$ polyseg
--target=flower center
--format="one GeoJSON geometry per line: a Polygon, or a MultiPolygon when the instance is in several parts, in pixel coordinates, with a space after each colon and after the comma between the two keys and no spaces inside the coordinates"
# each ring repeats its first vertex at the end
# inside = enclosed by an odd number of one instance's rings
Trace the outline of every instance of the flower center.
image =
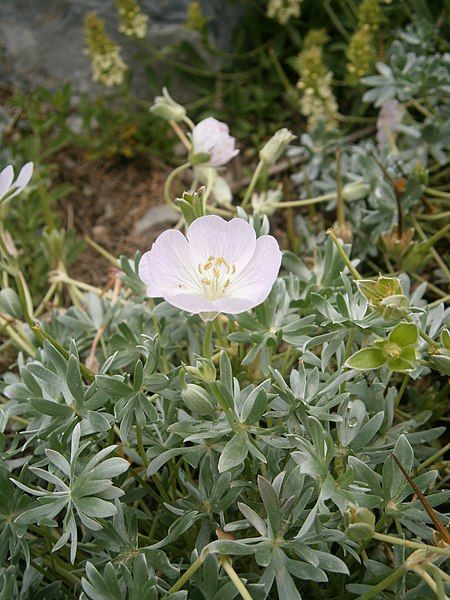
{"type": "Polygon", "coordinates": [[[388,357],[394,358],[398,358],[400,356],[402,349],[399,345],[391,343],[387,347],[385,353],[386,353],[388,357]]]}
{"type": "Polygon", "coordinates": [[[198,264],[198,271],[200,275],[200,281],[204,294],[208,299],[213,300],[220,298],[226,295],[227,289],[230,285],[231,281],[237,270],[236,264],[228,262],[224,257],[216,257],[211,255],[205,262],[198,264]]]}

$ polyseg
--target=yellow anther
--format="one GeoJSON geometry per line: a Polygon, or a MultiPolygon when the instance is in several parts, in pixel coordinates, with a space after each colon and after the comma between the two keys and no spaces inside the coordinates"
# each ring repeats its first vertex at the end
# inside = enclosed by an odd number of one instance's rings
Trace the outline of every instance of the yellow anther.
{"type": "Polygon", "coordinates": [[[233,262],[232,267],[232,274],[236,274],[235,273],[237,269],[235,264],[233,262]]]}
{"type": "Polygon", "coordinates": [[[224,284],[223,287],[223,289],[226,289],[230,284],[230,279],[228,278],[224,284]]]}
{"type": "Polygon", "coordinates": [[[202,284],[205,285],[210,285],[211,283],[211,281],[205,278],[202,278],[201,281],[202,284]]]}
{"type": "Polygon", "coordinates": [[[218,268],[216,267],[214,267],[213,272],[215,277],[218,278],[220,277],[220,272],[218,268]]]}
{"type": "Polygon", "coordinates": [[[216,266],[219,267],[223,264],[226,265],[227,265],[227,261],[222,257],[218,257],[220,258],[216,259],[216,266]]]}

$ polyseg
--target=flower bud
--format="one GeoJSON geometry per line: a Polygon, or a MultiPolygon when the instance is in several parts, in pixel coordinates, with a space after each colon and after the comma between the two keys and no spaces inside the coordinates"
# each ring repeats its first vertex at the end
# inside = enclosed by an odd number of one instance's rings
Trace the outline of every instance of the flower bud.
{"type": "Polygon", "coordinates": [[[205,389],[198,385],[192,383],[188,383],[186,388],[182,390],[182,399],[185,405],[193,412],[201,416],[210,416],[214,414],[215,410],[215,402],[205,389]]]}
{"type": "Polygon", "coordinates": [[[450,376],[450,331],[445,327],[441,333],[440,339],[442,347],[436,349],[434,353],[430,357],[430,361],[435,369],[441,374],[446,376],[450,376]]]}
{"type": "Polygon", "coordinates": [[[401,294],[395,294],[382,299],[379,305],[378,312],[381,312],[382,316],[387,320],[400,320],[409,313],[409,300],[405,295],[401,294]]]}
{"type": "Polygon", "coordinates": [[[192,135],[193,146],[192,153],[193,156],[200,155],[209,155],[209,158],[205,162],[207,166],[214,167],[219,167],[224,165],[240,152],[235,147],[236,139],[229,134],[229,129],[228,125],[214,118],[210,117],[203,120],[195,126],[192,135]]]}
{"type": "Polygon", "coordinates": [[[155,97],[154,102],[150,109],[153,114],[166,120],[171,120],[177,122],[182,120],[186,115],[186,109],[171,98],[165,86],[162,91],[163,95],[155,97]]]}
{"type": "Polygon", "coordinates": [[[260,151],[259,155],[261,160],[267,164],[271,164],[277,161],[280,156],[282,155],[289,143],[293,141],[296,137],[286,127],[277,131],[266,143],[260,151]]]}
{"type": "Polygon", "coordinates": [[[419,163],[418,162],[415,168],[415,173],[419,181],[422,185],[427,186],[429,182],[429,171],[419,163]]]}
{"type": "Polygon", "coordinates": [[[391,313],[398,313],[398,316],[404,316],[408,310],[409,304],[408,300],[404,294],[400,278],[392,277],[379,276],[377,280],[360,280],[356,282],[359,291],[365,297],[372,309],[384,316],[391,313]]]}
{"type": "Polygon", "coordinates": [[[385,232],[381,234],[381,238],[389,253],[395,260],[401,259],[409,250],[413,244],[414,232],[414,228],[407,228],[399,238],[398,226],[396,223],[390,233],[385,232]]]}
{"type": "Polygon", "coordinates": [[[276,209],[276,205],[281,201],[282,197],[282,192],[279,188],[275,190],[270,190],[263,192],[259,194],[255,193],[252,195],[251,202],[252,207],[255,213],[260,214],[272,215],[276,209]]]}
{"type": "Polygon", "coordinates": [[[375,531],[375,521],[376,521],[374,513],[368,509],[363,507],[352,507],[347,512],[346,516],[348,524],[345,532],[348,537],[352,540],[360,543],[368,541],[372,538],[375,531]]]}
{"type": "Polygon", "coordinates": [[[211,360],[199,357],[197,360],[195,366],[185,366],[186,373],[187,372],[197,379],[206,383],[214,382],[216,379],[216,368],[211,360]]]}
{"type": "Polygon", "coordinates": [[[143,14],[142,13],[139,6],[135,0],[116,0],[116,4],[120,18],[119,31],[128,37],[138,39],[142,39],[146,37],[148,26],[148,16],[143,14]]]}
{"type": "Polygon", "coordinates": [[[366,197],[370,190],[370,185],[361,181],[360,183],[356,183],[348,184],[344,186],[342,191],[343,193],[344,199],[349,201],[358,200],[366,197]]]}

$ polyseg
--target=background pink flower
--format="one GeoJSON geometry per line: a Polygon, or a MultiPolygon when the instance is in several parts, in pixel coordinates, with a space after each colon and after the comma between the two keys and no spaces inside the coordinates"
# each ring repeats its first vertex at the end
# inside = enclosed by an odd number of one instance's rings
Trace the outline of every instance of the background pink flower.
{"type": "Polygon", "coordinates": [[[9,199],[19,194],[28,184],[31,179],[33,172],[33,163],[28,161],[21,169],[15,181],[14,180],[14,172],[13,168],[10,164],[0,172],[0,202],[5,196],[9,199]]]}
{"type": "Polygon", "coordinates": [[[214,167],[218,167],[222,166],[228,162],[239,153],[239,149],[235,149],[235,138],[229,135],[229,127],[225,123],[221,122],[214,118],[210,117],[203,120],[195,126],[192,134],[193,146],[193,153],[198,154],[205,153],[210,155],[210,159],[207,164],[214,167]]]}
{"type": "Polygon", "coordinates": [[[248,222],[240,218],[235,218],[228,222],[217,216],[203,216],[195,221],[188,228],[186,237],[178,230],[168,230],[161,234],[154,243],[151,249],[143,255],[139,267],[139,276],[147,286],[148,297],[161,297],[174,306],[194,314],[201,313],[240,313],[260,304],[266,299],[277,277],[281,262],[281,252],[275,238],[269,235],[264,235],[256,239],[255,231],[248,222]]]}

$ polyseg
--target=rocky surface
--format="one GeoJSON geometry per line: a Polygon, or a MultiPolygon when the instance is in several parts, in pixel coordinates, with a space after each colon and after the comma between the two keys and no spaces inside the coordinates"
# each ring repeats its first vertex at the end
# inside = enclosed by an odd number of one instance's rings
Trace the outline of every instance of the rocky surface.
{"type": "MultiPolygon", "coordinates": [[[[130,63],[138,47],[117,32],[118,18],[114,0],[0,0],[0,81],[18,88],[28,88],[41,84],[54,89],[63,82],[71,81],[76,92],[90,91],[94,93],[99,90],[91,81],[90,61],[84,53],[83,18],[88,11],[94,11],[106,21],[108,33],[121,45],[126,62],[130,63]]],[[[195,40],[195,35],[185,30],[182,25],[185,20],[189,0],[140,0],[140,5],[149,18],[149,40],[158,46],[184,39],[195,40]]],[[[223,0],[203,0],[203,12],[211,19],[211,30],[219,46],[226,47],[230,43],[232,27],[238,17],[239,9],[234,3],[229,5],[223,0]]]]}

